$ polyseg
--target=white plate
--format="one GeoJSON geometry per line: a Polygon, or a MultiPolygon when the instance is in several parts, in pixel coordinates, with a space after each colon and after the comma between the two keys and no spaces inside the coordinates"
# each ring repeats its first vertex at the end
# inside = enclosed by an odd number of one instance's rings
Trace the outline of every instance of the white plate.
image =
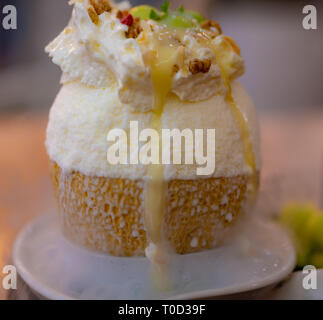
{"type": "Polygon", "coordinates": [[[283,230],[278,226],[268,221],[262,221],[253,217],[248,223],[248,228],[242,228],[236,239],[215,249],[199,253],[179,256],[175,255],[172,262],[173,290],[168,292],[159,292],[152,284],[150,273],[150,264],[146,258],[120,258],[88,251],[69,242],[61,234],[56,216],[43,216],[29,224],[20,234],[16,240],[13,252],[13,259],[19,273],[31,289],[43,297],[50,299],[181,299],[216,298],[260,289],[275,284],[284,279],[292,272],[295,264],[295,255],[293,245],[283,230]]]}

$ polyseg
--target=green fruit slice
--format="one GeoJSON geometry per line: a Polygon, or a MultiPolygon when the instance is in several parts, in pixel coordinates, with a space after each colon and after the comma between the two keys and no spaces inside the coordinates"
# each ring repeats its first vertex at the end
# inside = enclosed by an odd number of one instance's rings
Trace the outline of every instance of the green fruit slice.
{"type": "Polygon", "coordinates": [[[161,23],[171,28],[183,28],[185,29],[197,27],[193,20],[182,14],[178,13],[172,13],[162,18],[161,23]]]}
{"type": "Polygon", "coordinates": [[[191,19],[194,19],[199,23],[203,22],[205,19],[200,13],[190,10],[185,10],[182,14],[187,17],[191,19]]]}
{"type": "Polygon", "coordinates": [[[134,17],[140,18],[144,20],[146,20],[150,19],[150,15],[152,10],[158,11],[158,10],[151,6],[147,5],[142,5],[134,7],[130,10],[130,14],[134,17]]]}

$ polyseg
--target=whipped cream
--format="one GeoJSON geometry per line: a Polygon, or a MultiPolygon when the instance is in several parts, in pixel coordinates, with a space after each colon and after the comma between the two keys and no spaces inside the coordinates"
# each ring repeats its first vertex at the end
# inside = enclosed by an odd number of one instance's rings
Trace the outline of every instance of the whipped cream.
{"type": "MultiPolygon", "coordinates": [[[[67,172],[75,170],[88,176],[129,179],[136,180],[147,179],[149,166],[140,164],[136,165],[111,165],[107,160],[107,151],[111,144],[107,140],[107,135],[110,130],[117,128],[123,129],[128,133],[130,121],[138,121],[140,130],[151,127],[151,112],[146,113],[140,112],[134,113],[129,105],[123,104],[119,100],[117,88],[91,88],[79,82],[73,82],[62,87],[51,110],[47,132],[46,146],[50,159],[56,163],[67,172]]],[[[207,100],[194,103],[180,100],[176,95],[170,95],[167,99],[161,121],[163,128],[184,130],[186,128],[196,129],[205,128],[214,128],[216,132],[216,145],[215,159],[216,167],[212,177],[232,177],[250,173],[245,163],[239,130],[223,96],[216,95],[207,100]]],[[[255,108],[247,93],[238,82],[234,81],[232,85],[233,96],[248,125],[256,162],[256,170],[259,171],[261,166],[258,122],[255,108]]],[[[196,174],[198,165],[176,165],[165,165],[165,180],[179,180],[202,178],[196,174]]]]}
{"type": "MultiPolygon", "coordinates": [[[[61,67],[63,74],[61,82],[65,84],[74,81],[78,81],[90,87],[99,88],[113,87],[117,89],[119,100],[137,111],[147,112],[153,108],[154,92],[151,77],[150,59],[154,52],[151,39],[156,33],[161,32],[164,27],[151,20],[144,20],[140,22],[143,30],[137,39],[127,38],[125,34],[129,27],[121,22],[117,17],[118,10],[127,8],[127,2],[117,5],[113,4],[113,9],[98,16],[99,24],[93,24],[88,12],[89,1],[85,0],[71,1],[74,5],[72,16],[69,24],[54,41],[47,46],[46,50],[52,58],[53,62],[61,67]]],[[[174,39],[180,38],[177,69],[174,74],[172,90],[180,99],[193,102],[206,100],[218,93],[223,94],[226,90],[221,78],[221,71],[217,62],[213,47],[219,45],[225,38],[220,34],[208,42],[204,41],[204,35],[208,31],[192,30],[180,34],[167,30],[174,39]],[[189,64],[192,59],[197,59],[201,60],[208,59],[212,62],[209,72],[192,74],[189,70],[189,64]]],[[[234,79],[244,73],[244,61],[239,54],[232,50],[228,54],[228,62],[233,66],[230,75],[234,79]]]]}

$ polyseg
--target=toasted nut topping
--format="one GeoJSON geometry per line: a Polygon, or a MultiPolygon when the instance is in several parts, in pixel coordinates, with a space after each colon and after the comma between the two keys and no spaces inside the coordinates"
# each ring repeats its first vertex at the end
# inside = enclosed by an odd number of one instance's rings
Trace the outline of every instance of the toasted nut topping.
{"type": "Polygon", "coordinates": [[[88,6],[87,9],[89,15],[92,21],[95,25],[98,25],[99,21],[99,17],[97,13],[93,7],[92,6],[88,6]]]}
{"type": "Polygon", "coordinates": [[[135,18],[133,24],[128,27],[128,31],[126,33],[126,37],[129,38],[134,38],[134,39],[138,37],[139,35],[143,30],[140,24],[140,18],[135,18]]]}
{"type": "Polygon", "coordinates": [[[173,72],[176,73],[181,69],[179,67],[176,63],[173,67],[173,72]]]}
{"type": "Polygon", "coordinates": [[[212,30],[212,28],[216,29],[220,35],[221,33],[222,35],[222,29],[219,23],[215,21],[210,20],[206,20],[202,22],[201,25],[202,28],[208,30],[212,30]]]}
{"type": "Polygon", "coordinates": [[[112,8],[108,0],[90,0],[90,3],[93,7],[98,15],[100,15],[105,12],[111,12],[112,8]]]}
{"type": "Polygon", "coordinates": [[[223,36],[225,40],[227,40],[230,44],[235,52],[239,55],[241,54],[241,52],[240,48],[233,39],[227,36],[223,36]]]}
{"type": "Polygon", "coordinates": [[[124,10],[125,11],[118,10],[117,15],[116,13],[116,17],[120,20],[121,20],[126,17],[129,13],[128,11],[124,10]]]}
{"type": "Polygon", "coordinates": [[[189,65],[189,69],[192,74],[203,73],[208,73],[211,67],[212,63],[210,59],[206,59],[202,60],[198,59],[194,59],[190,61],[189,65]]]}

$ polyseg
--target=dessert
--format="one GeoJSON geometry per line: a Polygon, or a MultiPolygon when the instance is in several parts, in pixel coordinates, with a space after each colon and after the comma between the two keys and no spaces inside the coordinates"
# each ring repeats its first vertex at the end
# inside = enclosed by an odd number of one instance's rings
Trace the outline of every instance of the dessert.
{"type": "MultiPolygon", "coordinates": [[[[206,19],[198,13],[186,10],[182,7],[174,11],[169,10],[169,2],[165,2],[161,10],[148,6],[130,7],[128,3],[116,3],[105,0],[73,0],[74,7],[71,21],[63,31],[46,49],[55,64],[59,65],[63,72],[61,89],[51,109],[48,127],[46,144],[50,160],[51,176],[65,236],[74,242],[94,250],[120,256],[147,255],[160,272],[169,261],[168,252],[172,250],[181,255],[215,247],[253,201],[257,192],[260,167],[259,137],[257,116],[252,102],[241,85],[236,79],[244,73],[244,61],[234,40],[224,35],[218,23],[206,19]],[[197,175],[197,164],[112,164],[107,161],[107,152],[110,144],[107,138],[110,131],[116,128],[129,132],[130,121],[137,121],[140,129],[151,128],[159,132],[163,128],[183,130],[187,129],[215,129],[215,167],[212,173],[205,176],[197,175]]],[[[134,148],[130,152],[130,157],[139,151],[134,148]]]]}

